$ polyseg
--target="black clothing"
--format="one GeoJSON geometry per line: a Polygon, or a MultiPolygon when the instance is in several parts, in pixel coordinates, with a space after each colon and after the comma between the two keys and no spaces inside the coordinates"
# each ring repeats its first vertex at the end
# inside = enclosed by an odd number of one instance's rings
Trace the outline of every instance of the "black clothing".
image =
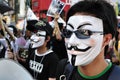
{"type": "Polygon", "coordinates": [[[108,62],[109,64],[107,68],[106,66],[106,69],[99,74],[94,76],[87,76],[81,73],[78,69],[78,67],[75,67],[67,64],[70,64],[68,60],[67,59],[63,59],[59,61],[57,69],[56,74],[57,75],[56,80],[64,80],[66,77],[66,80],[113,80],[115,78],[117,80],[119,80],[120,79],[119,75],[120,71],[120,67],[115,65],[110,62],[108,62]]]}
{"type": "Polygon", "coordinates": [[[111,72],[114,67],[112,64],[112,67],[103,75],[97,78],[93,79],[87,79],[82,77],[79,73],[76,67],[75,69],[74,69],[72,74],[71,75],[70,80],[108,80],[108,78],[111,72]]]}
{"type": "Polygon", "coordinates": [[[68,58],[67,53],[66,47],[65,44],[64,37],[62,37],[62,40],[58,40],[54,37],[53,36],[52,43],[52,48],[55,53],[56,53],[59,58],[59,60],[66,58],[68,58]]]}
{"type": "Polygon", "coordinates": [[[27,62],[27,68],[28,70],[32,75],[35,79],[40,80],[48,80],[48,78],[55,78],[56,76],[56,74],[55,74],[58,61],[58,59],[57,55],[53,52],[51,51],[53,50],[50,50],[45,53],[41,55],[37,55],[35,52],[35,49],[33,52],[28,58],[26,62],[27,62]]]}

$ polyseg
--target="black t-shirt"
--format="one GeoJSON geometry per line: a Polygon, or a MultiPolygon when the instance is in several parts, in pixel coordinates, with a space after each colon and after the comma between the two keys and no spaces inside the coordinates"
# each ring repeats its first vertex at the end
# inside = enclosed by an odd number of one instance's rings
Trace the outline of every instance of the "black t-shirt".
{"type": "Polygon", "coordinates": [[[62,40],[57,40],[54,36],[52,39],[52,49],[57,55],[60,60],[66,58],[68,58],[67,53],[66,47],[65,44],[64,37],[62,37],[62,40]]]}
{"type": "Polygon", "coordinates": [[[78,68],[74,68],[73,73],[71,75],[70,80],[108,80],[108,78],[114,66],[113,64],[110,69],[106,72],[104,72],[106,73],[100,76],[101,77],[91,79],[82,77],[79,73],[77,69],[78,68]]]}
{"type": "Polygon", "coordinates": [[[32,74],[32,76],[38,80],[48,80],[48,78],[55,78],[56,76],[55,71],[56,73],[56,69],[58,62],[58,58],[56,54],[50,50],[45,53],[41,55],[36,55],[35,52],[37,51],[34,50],[33,52],[28,58],[26,62],[27,62],[27,67],[28,71],[32,74]]]}

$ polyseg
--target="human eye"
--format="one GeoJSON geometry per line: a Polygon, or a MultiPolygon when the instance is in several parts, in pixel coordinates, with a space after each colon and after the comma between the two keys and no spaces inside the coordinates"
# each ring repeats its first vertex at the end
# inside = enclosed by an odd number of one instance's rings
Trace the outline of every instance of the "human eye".
{"type": "Polygon", "coordinates": [[[81,34],[87,36],[93,35],[92,34],[92,32],[90,30],[84,29],[78,29],[77,31],[81,34]]]}
{"type": "Polygon", "coordinates": [[[39,33],[38,33],[35,35],[39,37],[40,36],[46,36],[39,33]]]}

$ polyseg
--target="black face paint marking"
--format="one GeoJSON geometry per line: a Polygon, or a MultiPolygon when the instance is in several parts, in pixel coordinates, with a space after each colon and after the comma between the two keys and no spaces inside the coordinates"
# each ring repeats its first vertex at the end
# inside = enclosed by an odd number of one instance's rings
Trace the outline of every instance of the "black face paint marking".
{"type": "Polygon", "coordinates": [[[85,23],[83,24],[79,26],[78,26],[77,30],[78,29],[84,26],[89,25],[93,25],[89,23],[85,23]]]}
{"type": "MultiPolygon", "coordinates": [[[[88,25],[93,25],[89,23],[85,23],[79,26],[78,26],[77,30],[78,29],[81,27],[88,25]]],[[[66,25],[68,25],[72,28],[74,29],[73,25],[69,23],[66,25]]]]}
{"type": "Polygon", "coordinates": [[[84,52],[90,49],[91,47],[90,46],[84,49],[80,49],[76,46],[71,46],[66,49],[71,50],[73,49],[77,51],[81,51],[84,52]]]}

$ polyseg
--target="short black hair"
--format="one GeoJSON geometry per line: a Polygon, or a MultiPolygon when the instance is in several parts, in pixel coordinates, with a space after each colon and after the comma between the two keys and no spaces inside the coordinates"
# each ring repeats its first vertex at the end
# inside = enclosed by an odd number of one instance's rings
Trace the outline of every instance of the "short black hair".
{"type": "Polygon", "coordinates": [[[36,31],[35,30],[35,24],[39,21],[35,20],[27,20],[27,24],[26,29],[32,32],[36,31]]]}
{"type": "Polygon", "coordinates": [[[90,15],[92,15],[103,20],[103,26],[104,34],[106,34],[111,33],[113,38],[114,36],[116,31],[117,25],[117,19],[114,8],[111,4],[104,0],[83,0],[85,1],[80,1],[72,6],[69,10],[67,14],[66,22],[67,20],[68,22],[68,19],[72,16],[77,13],[84,13],[90,15]]]}

